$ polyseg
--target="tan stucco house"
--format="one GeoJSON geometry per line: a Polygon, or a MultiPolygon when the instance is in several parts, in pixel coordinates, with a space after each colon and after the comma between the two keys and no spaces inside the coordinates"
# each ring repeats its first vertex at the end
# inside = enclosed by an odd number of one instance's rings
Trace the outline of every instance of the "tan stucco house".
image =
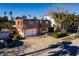
{"type": "Polygon", "coordinates": [[[34,35],[44,34],[48,33],[48,27],[50,27],[50,21],[48,20],[38,20],[30,19],[26,19],[20,18],[22,19],[18,19],[14,22],[16,22],[16,28],[20,35],[24,36],[22,37],[34,35]]]}

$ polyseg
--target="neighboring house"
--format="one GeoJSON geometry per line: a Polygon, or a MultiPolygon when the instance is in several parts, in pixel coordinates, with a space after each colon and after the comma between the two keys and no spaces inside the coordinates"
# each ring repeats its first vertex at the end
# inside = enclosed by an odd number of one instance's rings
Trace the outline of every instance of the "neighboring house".
{"type": "Polygon", "coordinates": [[[42,18],[45,20],[49,20],[51,24],[50,29],[54,31],[56,30],[56,23],[54,18],[50,15],[46,15],[42,18]]]}
{"type": "Polygon", "coordinates": [[[27,19],[17,19],[16,22],[16,28],[20,35],[24,36],[23,37],[27,36],[36,35],[48,33],[48,28],[50,25],[50,21],[46,20],[41,20],[27,19]]]}
{"type": "Polygon", "coordinates": [[[55,27],[53,26],[57,23],[55,23],[55,19],[53,17],[49,16],[44,16],[44,18],[42,19],[46,20],[50,20],[51,24],[51,27],[55,27]]]}

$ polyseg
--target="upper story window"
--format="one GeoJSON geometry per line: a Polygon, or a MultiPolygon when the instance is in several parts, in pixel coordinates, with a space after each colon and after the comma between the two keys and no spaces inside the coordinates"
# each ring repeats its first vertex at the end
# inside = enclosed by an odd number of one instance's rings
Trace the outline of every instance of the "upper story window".
{"type": "Polygon", "coordinates": [[[40,20],[41,25],[42,24],[42,20],[40,20]]]}
{"type": "Polygon", "coordinates": [[[34,21],[30,21],[31,25],[35,24],[34,23],[34,21]]]}
{"type": "Polygon", "coordinates": [[[27,21],[26,24],[26,26],[31,26],[33,24],[32,21],[27,21]]]}
{"type": "Polygon", "coordinates": [[[19,24],[22,25],[22,22],[19,24]]]}
{"type": "Polygon", "coordinates": [[[22,21],[17,21],[17,25],[22,25],[22,21]]]}
{"type": "Polygon", "coordinates": [[[46,21],[46,24],[48,24],[48,21],[46,21]]]}
{"type": "Polygon", "coordinates": [[[19,25],[19,21],[17,21],[17,25],[19,25]]]}
{"type": "Polygon", "coordinates": [[[39,22],[40,21],[37,21],[37,25],[39,22]]]}

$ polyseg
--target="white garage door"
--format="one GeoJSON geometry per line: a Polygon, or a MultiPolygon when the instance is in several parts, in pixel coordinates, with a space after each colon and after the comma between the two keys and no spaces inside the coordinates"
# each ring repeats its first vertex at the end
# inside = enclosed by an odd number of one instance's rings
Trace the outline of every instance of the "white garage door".
{"type": "Polygon", "coordinates": [[[26,29],[25,32],[25,36],[27,36],[36,35],[37,33],[37,29],[26,29]]]}

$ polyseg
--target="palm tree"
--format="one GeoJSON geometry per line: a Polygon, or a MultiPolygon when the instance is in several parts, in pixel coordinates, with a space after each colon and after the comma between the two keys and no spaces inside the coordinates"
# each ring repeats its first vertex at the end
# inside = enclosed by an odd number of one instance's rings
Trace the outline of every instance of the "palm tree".
{"type": "Polygon", "coordinates": [[[27,16],[25,15],[22,16],[23,19],[27,19],[27,16]]]}
{"type": "Polygon", "coordinates": [[[31,19],[31,15],[27,15],[30,17],[31,19]]]}
{"type": "Polygon", "coordinates": [[[11,18],[11,20],[13,20],[12,15],[13,12],[11,11],[10,10],[9,14],[11,18]]]}
{"type": "Polygon", "coordinates": [[[6,10],[4,13],[4,16],[6,16],[6,10]]]}

